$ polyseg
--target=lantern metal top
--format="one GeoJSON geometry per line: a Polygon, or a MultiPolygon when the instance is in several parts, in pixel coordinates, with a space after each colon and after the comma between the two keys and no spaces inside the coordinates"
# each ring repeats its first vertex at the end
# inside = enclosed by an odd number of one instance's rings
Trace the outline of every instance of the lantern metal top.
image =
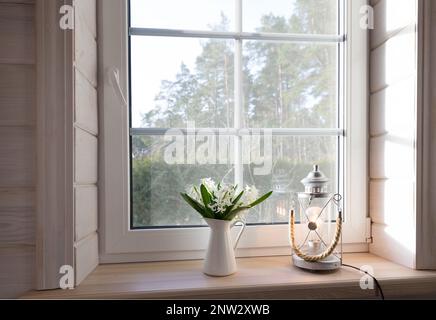
{"type": "Polygon", "coordinates": [[[305,193],[308,193],[316,195],[317,194],[325,194],[326,192],[326,187],[329,181],[329,179],[319,170],[319,166],[318,165],[314,165],[313,169],[301,182],[305,187],[305,193]]]}

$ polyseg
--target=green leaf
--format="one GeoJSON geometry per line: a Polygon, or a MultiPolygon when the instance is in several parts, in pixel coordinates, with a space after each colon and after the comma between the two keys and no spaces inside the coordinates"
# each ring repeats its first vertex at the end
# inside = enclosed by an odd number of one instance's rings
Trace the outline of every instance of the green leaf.
{"type": "Polygon", "coordinates": [[[204,208],[201,204],[192,198],[188,195],[183,193],[181,193],[182,198],[195,210],[202,214],[203,214],[204,208]]]}
{"type": "Polygon", "coordinates": [[[209,208],[209,204],[213,203],[212,202],[212,196],[204,185],[202,184],[200,188],[201,195],[202,197],[205,210],[207,213],[211,218],[215,218],[215,214],[214,211],[209,208]]]}
{"type": "Polygon", "coordinates": [[[252,208],[260,204],[269,198],[273,193],[273,191],[270,192],[264,195],[254,202],[247,207],[252,208]]]}
{"type": "Polygon", "coordinates": [[[231,212],[235,206],[241,198],[243,196],[244,192],[243,190],[235,199],[232,203],[232,205],[228,207],[223,215],[224,218],[228,216],[231,212]]]}
{"type": "Polygon", "coordinates": [[[212,196],[211,195],[205,186],[202,184],[200,188],[201,194],[203,201],[203,202],[206,208],[209,204],[210,204],[212,200],[212,196]]]}
{"type": "Polygon", "coordinates": [[[206,209],[198,202],[190,197],[189,195],[181,193],[182,198],[195,210],[201,215],[206,218],[212,218],[212,217],[206,209]]]}
{"type": "Polygon", "coordinates": [[[244,191],[242,191],[235,199],[232,203],[234,204],[232,205],[236,205],[242,197],[244,193],[244,191]]]}

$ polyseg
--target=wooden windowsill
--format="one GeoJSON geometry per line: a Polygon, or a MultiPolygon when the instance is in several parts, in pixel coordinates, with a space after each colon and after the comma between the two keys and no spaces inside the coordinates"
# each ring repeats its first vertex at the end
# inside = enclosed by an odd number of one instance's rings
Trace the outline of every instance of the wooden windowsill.
{"type": "MultiPolygon", "coordinates": [[[[292,266],[289,257],[259,257],[238,259],[239,272],[234,275],[223,278],[209,277],[202,274],[202,261],[189,261],[100,265],[76,290],[57,290],[41,292],[30,292],[21,298],[28,299],[103,299],[107,298],[124,299],[241,299],[275,299],[360,298],[377,298],[374,290],[362,290],[359,284],[363,273],[344,267],[335,272],[322,274],[303,271],[292,266]]],[[[359,267],[365,265],[372,266],[387,299],[411,297],[436,297],[436,272],[412,270],[370,254],[346,254],[343,262],[359,267]]]]}

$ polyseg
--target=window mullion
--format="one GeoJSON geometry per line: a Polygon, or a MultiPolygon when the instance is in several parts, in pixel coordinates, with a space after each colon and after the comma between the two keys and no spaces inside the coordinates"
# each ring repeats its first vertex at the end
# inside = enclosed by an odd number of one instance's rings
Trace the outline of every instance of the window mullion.
{"type": "MultiPolygon", "coordinates": [[[[235,39],[234,70],[235,68],[234,75],[235,100],[234,109],[234,128],[239,131],[243,126],[243,114],[242,110],[243,106],[243,84],[242,39],[235,39]]],[[[242,140],[242,136],[234,136],[235,146],[234,154],[235,166],[235,183],[241,186],[243,185],[243,163],[242,140]]],[[[242,32],[242,0],[235,0],[235,30],[238,34],[242,32]]]]}

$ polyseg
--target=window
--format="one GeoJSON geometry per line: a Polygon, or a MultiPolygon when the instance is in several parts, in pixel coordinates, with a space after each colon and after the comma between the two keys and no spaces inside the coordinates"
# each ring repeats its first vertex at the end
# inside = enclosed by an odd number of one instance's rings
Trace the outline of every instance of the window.
{"type": "Polygon", "coordinates": [[[286,249],[288,236],[286,224],[293,194],[302,189],[300,181],[315,163],[331,178],[330,191],[345,194],[346,203],[345,242],[361,244],[365,242],[366,194],[366,55],[359,50],[366,49],[366,33],[352,26],[350,19],[358,17],[358,9],[351,7],[352,0],[276,0],[267,2],[255,0],[198,0],[149,2],[136,0],[118,2],[111,0],[103,3],[100,14],[103,19],[100,63],[118,85],[106,83],[101,95],[104,102],[103,127],[104,195],[117,193],[120,197],[104,197],[103,208],[105,225],[103,250],[108,261],[113,261],[113,254],[130,254],[121,259],[153,260],[200,257],[207,241],[207,231],[200,217],[184,204],[179,195],[189,184],[197,184],[201,178],[209,177],[230,182],[254,185],[261,191],[275,190],[273,198],[246,216],[250,226],[242,238],[240,254],[248,255],[266,248],[286,249]],[[128,108],[121,107],[113,88],[128,102],[128,108]],[[351,98],[362,98],[351,107],[351,98]],[[361,72],[361,77],[356,77],[355,72],[361,72]]]}

